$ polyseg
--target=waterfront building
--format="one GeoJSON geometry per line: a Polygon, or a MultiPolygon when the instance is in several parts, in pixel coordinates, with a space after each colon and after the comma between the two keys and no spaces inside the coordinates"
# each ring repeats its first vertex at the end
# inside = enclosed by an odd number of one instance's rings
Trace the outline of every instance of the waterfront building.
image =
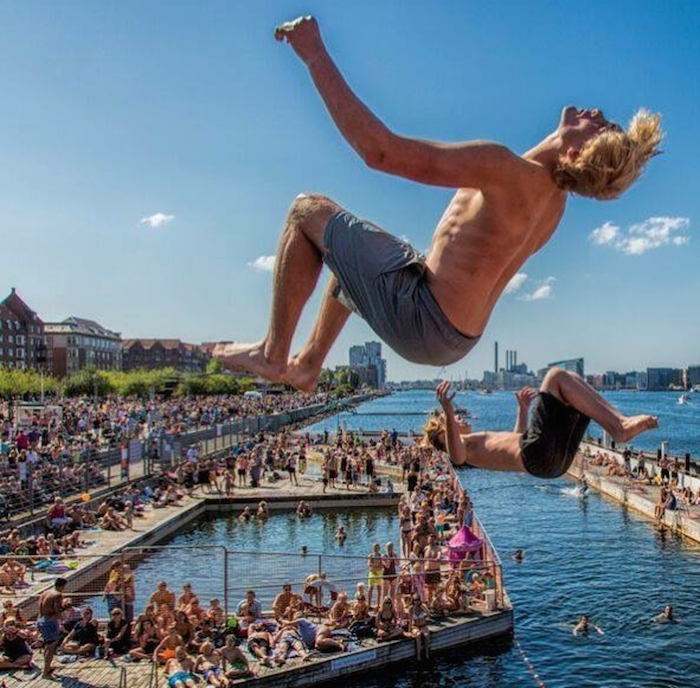
{"type": "Polygon", "coordinates": [[[690,389],[700,384],[700,365],[688,366],[686,373],[686,388],[690,389]]]}
{"type": "Polygon", "coordinates": [[[651,391],[663,391],[674,388],[683,388],[683,370],[672,368],[647,368],[647,388],[651,391]]]}
{"type": "Polygon", "coordinates": [[[179,339],[127,339],[122,342],[122,369],[126,371],[140,369],[150,370],[171,367],[183,372],[204,373],[211,357],[201,346],[183,342],[179,339]]]}
{"type": "Polygon", "coordinates": [[[87,367],[91,367],[100,370],[122,370],[121,334],[107,329],[93,320],[72,316],[60,322],[45,324],[45,335],[47,351],[47,365],[53,374],[62,377],[72,375],[87,367]]]}
{"type": "Polygon", "coordinates": [[[546,368],[541,371],[538,371],[538,377],[543,377],[550,368],[557,367],[567,371],[576,373],[582,377],[585,377],[584,366],[584,357],[569,359],[548,363],[546,368]]]}
{"type": "Polygon", "coordinates": [[[386,387],[386,360],[382,358],[382,350],[380,342],[372,341],[364,344],[352,346],[349,351],[349,363],[350,369],[358,375],[362,384],[381,389],[386,387]]]}
{"type": "Polygon", "coordinates": [[[35,311],[26,304],[17,293],[13,286],[10,293],[0,304],[0,366],[11,368],[39,368],[45,364],[46,360],[44,333],[44,324],[35,311]]]}

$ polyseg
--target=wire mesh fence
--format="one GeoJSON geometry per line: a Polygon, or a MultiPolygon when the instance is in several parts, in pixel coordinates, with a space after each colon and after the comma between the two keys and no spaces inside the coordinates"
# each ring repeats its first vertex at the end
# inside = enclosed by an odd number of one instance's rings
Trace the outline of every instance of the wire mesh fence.
{"type": "MultiPolygon", "coordinates": [[[[67,579],[63,596],[67,600],[66,615],[77,614],[80,607],[90,606],[98,619],[107,619],[113,607],[121,607],[131,619],[153,602],[163,614],[192,606],[194,597],[198,606],[205,610],[216,600],[226,616],[233,616],[251,588],[264,610],[272,610],[277,597],[287,591],[308,607],[327,609],[342,590],[352,599],[359,588],[367,594],[374,585],[377,598],[388,591],[424,594],[430,582],[425,570],[436,564],[420,559],[396,559],[394,573],[385,577],[372,572],[368,557],[320,554],[238,551],[219,546],[201,547],[165,546],[160,547],[127,548],[115,555],[67,555],[59,559],[24,556],[0,556],[0,592],[4,595],[5,615],[16,609],[26,621],[33,621],[38,616],[38,598],[41,592],[52,587],[59,578],[67,579]]],[[[445,586],[456,570],[461,580],[471,583],[476,574],[484,583],[480,596],[486,589],[493,589],[497,606],[504,605],[500,563],[490,555],[490,547],[485,545],[484,550],[466,559],[462,566],[441,561],[436,584],[445,586]]]]}

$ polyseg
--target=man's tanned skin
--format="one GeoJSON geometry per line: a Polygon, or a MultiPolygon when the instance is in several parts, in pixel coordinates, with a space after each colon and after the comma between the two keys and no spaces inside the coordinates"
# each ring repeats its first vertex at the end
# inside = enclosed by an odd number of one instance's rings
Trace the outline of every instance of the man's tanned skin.
{"type": "MultiPolygon", "coordinates": [[[[426,259],[428,288],[451,324],[460,332],[472,337],[481,335],[502,292],[524,262],[551,238],[564,212],[567,195],[553,180],[553,170],[562,156],[575,159],[586,142],[606,129],[618,129],[597,110],[578,110],[571,106],[564,108],[556,130],[524,155],[518,155],[504,146],[483,140],[454,144],[438,143],[403,137],[391,131],[354,95],[326,50],[315,18],[305,16],[277,28],[276,39],[288,42],[308,68],[315,85],[340,132],[370,168],[425,184],[458,189],[437,225],[426,259]]],[[[255,344],[220,344],[213,353],[229,367],[242,368],[273,381],[284,381],[300,389],[314,389],[325,357],[351,313],[331,295],[338,282],[332,275],[313,333],[300,353],[289,359],[291,341],[303,307],[316,286],[325,250],[323,239],[328,220],[342,208],[324,196],[301,195],[293,203],[279,246],[275,268],[273,301],[270,328],[265,339],[255,344]]]]}

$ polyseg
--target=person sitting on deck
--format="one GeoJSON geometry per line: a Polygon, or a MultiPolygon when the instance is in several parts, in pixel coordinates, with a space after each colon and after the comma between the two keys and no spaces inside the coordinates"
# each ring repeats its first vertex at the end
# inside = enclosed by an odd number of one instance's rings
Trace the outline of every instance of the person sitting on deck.
{"type": "Polygon", "coordinates": [[[205,613],[204,618],[210,620],[212,624],[216,629],[225,625],[226,617],[224,609],[221,606],[219,599],[214,598],[210,600],[210,604],[205,613]]]}
{"type": "Polygon", "coordinates": [[[185,645],[189,645],[193,638],[196,629],[190,620],[187,614],[182,610],[178,610],[175,614],[175,626],[178,634],[182,639],[185,645]]]}
{"type": "Polygon", "coordinates": [[[282,592],[276,596],[273,602],[272,607],[275,619],[280,621],[294,598],[298,596],[293,593],[291,584],[287,583],[283,585],[282,592]]]}
{"type": "Polygon", "coordinates": [[[237,645],[237,639],[232,635],[228,635],[226,639],[224,647],[220,651],[222,657],[228,667],[225,671],[226,678],[230,680],[235,680],[243,678],[248,678],[256,676],[256,672],[251,665],[246,655],[237,645]]]}
{"type": "Polygon", "coordinates": [[[160,643],[160,634],[154,623],[151,619],[145,619],[140,623],[137,622],[136,633],[137,645],[129,653],[133,660],[152,660],[154,652],[160,643]]]}
{"type": "Polygon", "coordinates": [[[175,595],[168,587],[166,581],[162,580],[158,582],[156,591],[149,597],[149,602],[154,604],[157,610],[162,605],[166,605],[171,609],[175,609],[175,595]]]}
{"type": "Polygon", "coordinates": [[[86,657],[91,657],[100,643],[97,620],[93,618],[93,610],[89,607],[85,607],[81,613],[81,618],[75,625],[63,642],[60,648],[67,654],[71,654],[86,657]]]}
{"type": "Polygon", "coordinates": [[[118,531],[122,531],[127,529],[128,525],[124,518],[112,507],[108,507],[99,524],[103,530],[118,531]]]}
{"type": "Polygon", "coordinates": [[[67,515],[64,503],[62,497],[56,497],[54,503],[50,508],[47,514],[47,523],[50,528],[61,532],[69,527],[72,523],[73,519],[67,515]]]}
{"type": "Polygon", "coordinates": [[[153,662],[159,664],[165,664],[172,659],[176,657],[176,651],[180,648],[184,648],[184,643],[183,638],[177,633],[177,627],[174,623],[169,626],[168,631],[154,650],[152,657],[153,662]]]}
{"type": "Polygon", "coordinates": [[[26,640],[22,635],[15,619],[10,618],[5,620],[0,631],[0,652],[2,652],[2,656],[0,656],[0,670],[27,669],[31,667],[32,661],[32,652],[26,640]]]}
{"type": "Polygon", "coordinates": [[[196,596],[193,590],[191,583],[187,582],[182,585],[182,592],[178,598],[177,603],[177,609],[180,610],[186,611],[192,601],[196,596]]]}
{"type": "Polygon", "coordinates": [[[113,654],[116,655],[125,655],[130,651],[132,643],[131,640],[131,625],[120,608],[116,607],[110,611],[110,620],[107,625],[107,631],[104,646],[106,656],[109,657],[113,654]]]}
{"type": "Polygon", "coordinates": [[[245,630],[257,619],[262,618],[262,607],[260,603],[256,598],[256,594],[254,590],[248,590],[244,599],[236,606],[236,615],[243,635],[245,635],[245,630]]]}
{"type": "Polygon", "coordinates": [[[200,627],[206,615],[206,610],[200,606],[198,596],[193,596],[189,604],[183,610],[190,622],[194,627],[196,629],[200,627]]]}
{"type": "Polygon", "coordinates": [[[576,374],[554,367],[546,373],[538,394],[528,386],[516,394],[518,409],[515,427],[512,432],[473,432],[469,424],[458,419],[452,404],[454,393],[450,394],[450,382],[442,382],[437,389],[437,397],[443,409],[443,416],[432,418],[425,429],[424,441],[436,448],[447,452],[454,464],[497,470],[526,472],[540,478],[556,478],[566,473],[574,458],[591,419],[595,420],[618,442],[627,442],[641,433],[658,426],[658,419],[650,415],[624,416],[576,374]],[[529,408],[537,395],[538,399],[528,423],[529,408]]]}
{"type": "Polygon", "coordinates": [[[328,624],[333,628],[346,628],[350,625],[352,618],[352,612],[347,597],[347,592],[343,591],[339,593],[335,602],[331,607],[328,614],[328,624]]]}
{"type": "Polygon", "coordinates": [[[165,671],[168,681],[169,688],[196,688],[196,683],[193,675],[194,667],[194,663],[187,653],[185,647],[181,645],[175,649],[175,656],[168,659],[165,664],[165,671]]]}
{"type": "Polygon", "coordinates": [[[382,601],[376,616],[375,621],[377,632],[377,640],[381,642],[392,640],[403,636],[403,629],[398,623],[396,611],[391,597],[385,596],[382,601]]]}
{"type": "Polygon", "coordinates": [[[447,600],[447,609],[450,614],[465,614],[469,612],[469,595],[468,590],[459,571],[453,571],[449,577],[445,589],[445,593],[447,600]]]}
{"type": "Polygon", "coordinates": [[[221,654],[214,646],[212,642],[204,642],[199,649],[200,654],[196,658],[194,666],[194,671],[202,674],[206,683],[216,688],[228,688],[229,684],[229,680],[225,674],[222,664],[221,654]]]}
{"type": "Polygon", "coordinates": [[[0,565],[0,586],[10,590],[9,594],[14,594],[14,590],[11,589],[15,586],[20,586],[25,584],[26,567],[22,564],[13,556],[6,556],[2,565],[0,565]]]}

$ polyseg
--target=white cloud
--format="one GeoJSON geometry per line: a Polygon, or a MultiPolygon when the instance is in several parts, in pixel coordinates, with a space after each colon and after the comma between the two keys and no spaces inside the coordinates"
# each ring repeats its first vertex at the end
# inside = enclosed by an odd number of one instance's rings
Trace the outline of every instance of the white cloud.
{"type": "Polygon", "coordinates": [[[253,261],[248,263],[248,266],[258,271],[263,272],[270,272],[274,270],[275,260],[275,255],[269,256],[260,256],[253,261]]]}
{"type": "Polygon", "coordinates": [[[553,284],[557,279],[551,276],[548,277],[538,286],[531,292],[522,296],[521,298],[526,301],[534,301],[545,300],[553,298],[553,284]]]}
{"type": "Polygon", "coordinates": [[[597,245],[604,245],[609,244],[615,240],[619,233],[619,227],[610,222],[606,222],[600,227],[593,230],[590,235],[591,240],[597,245]]]}
{"type": "Polygon", "coordinates": [[[528,280],[528,275],[524,273],[516,273],[511,279],[504,289],[504,294],[511,294],[519,291],[524,284],[528,280]]]}
{"type": "Polygon", "coordinates": [[[611,245],[615,250],[628,255],[641,255],[651,250],[670,245],[679,247],[688,243],[690,238],[686,233],[690,226],[690,218],[680,217],[650,217],[642,222],[631,225],[625,232],[621,232],[619,228],[609,222],[591,232],[590,238],[596,245],[611,245]]]}
{"type": "Polygon", "coordinates": [[[159,212],[150,216],[146,216],[140,220],[140,224],[146,224],[152,228],[159,228],[166,225],[170,223],[175,219],[175,215],[171,215],[159,212]]]}

